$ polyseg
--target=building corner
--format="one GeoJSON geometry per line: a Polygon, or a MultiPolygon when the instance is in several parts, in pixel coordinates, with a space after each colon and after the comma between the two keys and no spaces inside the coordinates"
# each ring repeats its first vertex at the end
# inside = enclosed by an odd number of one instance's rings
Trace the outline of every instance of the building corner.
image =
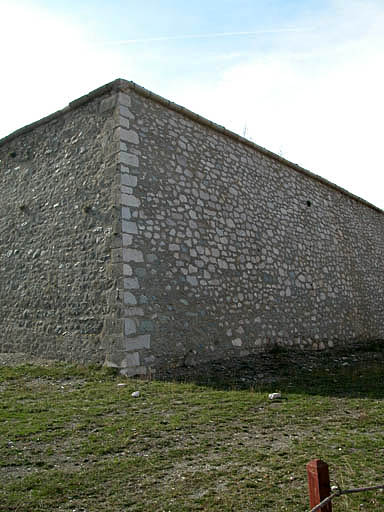
{"type": "Polygon", "coordinates": [[[116,287],[110,298],[110,305],[115,317],[108,325],[109,350],[106,355],[105,366],[117,368],[121,374],[128,376],[145,376],[152,373],[150,362],[151,334],[143,330],[146,303],[142,280],[145,272],[144,250],[140,242],[139,224],[142,213],[140,209],[142,200],[138,191],[140,176],[140,140],[138,131],[135,127],[135,116],[131,108],[132,101],[130,91],[119,91],[116,95],[114,141],[118,149],[114,156],[113,161],[116,171],[115,189],[113,193],[115,207],[114,242],[111,251],[111,269],[116,287]]]}

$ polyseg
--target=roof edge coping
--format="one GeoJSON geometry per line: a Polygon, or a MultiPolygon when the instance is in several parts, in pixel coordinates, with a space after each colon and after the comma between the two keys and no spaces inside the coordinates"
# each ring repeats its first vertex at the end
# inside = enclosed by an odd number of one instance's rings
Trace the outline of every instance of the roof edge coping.
{"type": "Polygon", "coordinates": [[[148,90],[132,81],[128,81],[124,79],[119,78],[102,86],[75,100],[70,102],[68,106],[13,132],[0,140],[0,146],[27,132],[31,131],[37,127],[50,122],[83,105],[102,95],[112,92],[123,92],[129,89],[136,91],[140,95],[149,98],[201,124],[209,127],[241,143],[246,145],[310,178],[323,184],[347,196],[380,213],[384,214],[384,210],[376,206],[371,203],[305,168],[284,158],[269,150],[203,117],[159,95],[148,90]]]}

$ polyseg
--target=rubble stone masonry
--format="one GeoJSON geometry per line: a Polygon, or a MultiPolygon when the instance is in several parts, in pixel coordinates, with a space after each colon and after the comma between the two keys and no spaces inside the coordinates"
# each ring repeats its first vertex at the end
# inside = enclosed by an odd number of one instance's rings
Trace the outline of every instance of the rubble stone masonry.
{"type": "Polygon", "coordinates": [[[274,154],[130,82],[118,80],[72,103],[68,108],[0,140],[0,351],[35,353],[61,359],[100,362],[117,367],[127,375],[146,374],[162,367],[240,356],[277,345],[313,349],[384,338],[384,279],[383,274],[384,232],[383,211],[274,154]]]}

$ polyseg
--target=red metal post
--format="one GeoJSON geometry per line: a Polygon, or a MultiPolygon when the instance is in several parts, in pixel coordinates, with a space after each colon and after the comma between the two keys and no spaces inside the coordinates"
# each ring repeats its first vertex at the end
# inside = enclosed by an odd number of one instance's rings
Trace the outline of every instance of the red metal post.
{"type": "MultiPolygon", "coordinates": [[[[306,465],[307,471],[309,489],[310,507],[312,508],[319,504],[320,502],[331,494],[329,475],[328,465],[320,459],[313,459],[306,465]]],[[[321,508],[321,512],[332,512],[332,505],[330,501],[321,508]]]]}

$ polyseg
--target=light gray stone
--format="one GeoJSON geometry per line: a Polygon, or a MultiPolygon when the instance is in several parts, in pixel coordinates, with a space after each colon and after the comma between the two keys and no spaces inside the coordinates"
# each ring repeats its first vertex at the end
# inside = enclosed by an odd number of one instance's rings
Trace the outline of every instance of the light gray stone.
{"type": "Polygon", "coordinates": [[[122,223],[122,230],[124,233],[137,234],[138,234],[137,224],[135,222],[123,220],[122,223]]]}
{"type": "Polygon", "coordinates": [[[120,189],[123,194],[132,195],[133,193],[133,188],[131,187],[129,187],[125,185],[121,185],[120,189]]]}
{"type": "Polygon", "coordinates": [[[114,95],[104,99],[100,102],[100,113],[103,113],[110,110],[114,109],[116,104],[116,95],[114,95]]]}
{"type": "Polygon", "coordinates": [[[134,319],[133,318],[129,318],[124,320],[124,331],[125,335],[128,335],[135,334],[137,329],[136,328],[136,323],[134,319]]]}
{"type": "Polygon", "coordinates": [[[118,95],[118,102],[121,106],[130,107],[131,105],[131,99],[130,95],[127,94],[122,92],[119,92],[118,95]]]}
{"type": "Polygon", "coordinates": [[[138,352],[134,352],[130,353],[127,353],[124,357],[121,362],[121,367],[123,368],[136,367],[140,365],[140,357],[138,352]]]}
{"type": "Polygon", "coordinates": [[[126,186],[133,187],[133,188],[137,186],[137,178],[138,177],[123,173],[121,175],[121,184],[126,186]]]}
{"type": "Polygon", "coordinates": [[[144,316],[144,309],[141,307],[128,307],[130,308],[126,308],[124,311],[125,316],[130,317],[135,317],[144,316]]]}
{"type": "Polygon", "coordinates": [[[138,207],[139,207],[141,203],[139,199],[133,195],[121,194],[121,204],[125,206],[138,207]]]}
{"type": "Polygon", "coordinates": [[[123,271],[124,275],[129,276],[131,276],[133,273],[132,267],[129,265],[125,263],[123,265],[123,271]]]}
{"type": "Polygon", "coordinates": [[[137,278],[135,277],[131,278],[125,278],[124,281],[124,288],[127,289],[138,289],[139,287],[139,283],[137,278]]]}
{"type": "Polygon", "coordinates": [[[132,245],[133,239],[133,235],[131,234],[123,233],[122,236],[122,241],[123,247],[128,247],[132,245]]]}
{"type": "Polygon", "coordinates": [[[139,138],[138,133],[132,130],[121,129],[120,132],[120,137],[122,141],[125,141],[136,145],[139,144],[139,138]]]}
{"type": "Polygon", "coordinates": [[[123,117],[133,120],[135,118],[134,115],[128,107],[124,106],[120,106],[119,109],[120,116],[123,117]]]}
{"type": "Polygon", "coordinates": [[[129,119],[119,116],[119,120],[120,130],[123,128],[128,129],[130,128],[130,123],[129,119]]]}
{"type": "Polygon", "coordinates": [[[143,253],[141,251],[134,249],[129,249],[123,248],[123,260],[128,263],[132,261],[133,262],[137,262],[139,263],[144,261],[143,253]]]}
{"type": "Polygon", "coordinates": [[[124,292],[124,304],[129,305],[135,305],[137,304],[137,300],[135,296],[130,292],[124,292]]]}
{"type": "Polygon", "coordinates": [[[130,208],[126,207],[122,207],[122,218],[127,220],[131,219],[131,212],[130,208]]]}
{"type": "Polygon", "coordinates": [[[132,350],[149,349],[150,347],[150,341],[151,337],[148,333],[144,335],[140,335],[132,338],[126,338],[124,341],[124,348],[127,350],[132,350]]]}
{"type": "Polygon", "coordinates": [[[139,163],[138,156],[133,154],[124,152],[125,151],[120,151],[119,156],[120,154],[120,162],[125,165],[134,167],[138,167],[139,163]]]}

